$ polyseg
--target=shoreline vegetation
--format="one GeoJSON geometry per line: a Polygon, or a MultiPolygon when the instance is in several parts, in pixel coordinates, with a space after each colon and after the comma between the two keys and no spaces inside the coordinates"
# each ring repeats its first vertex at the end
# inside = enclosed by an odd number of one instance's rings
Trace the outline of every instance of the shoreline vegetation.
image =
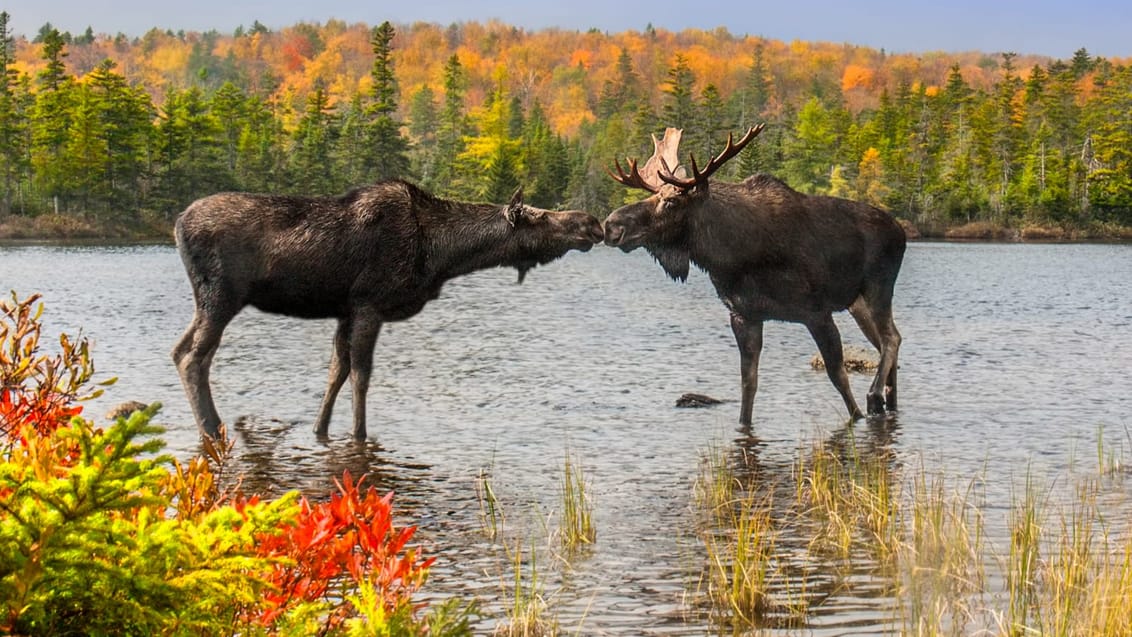
{"type": "MultiPolygon", "coordinates": [[[[44,214],[32,217],[12,215],[0,216],[0,242],[12,243],[27,242],[116,241],[143,242],[172,242],[173,223],[162,219],[151,219],[136,223],[128,223],[67,214],[44,214]]],[[[1087,225],[1004,224],[987,221],[976,221],[948,226],[934,225],[916,225],[906,219],[899,219],[910,241],[923,240],[969,241],[1017,243],[1100,242],[1107,243],[1132,242],[1132,227],[1113,224],[1094,223],[1087,225]]]]}

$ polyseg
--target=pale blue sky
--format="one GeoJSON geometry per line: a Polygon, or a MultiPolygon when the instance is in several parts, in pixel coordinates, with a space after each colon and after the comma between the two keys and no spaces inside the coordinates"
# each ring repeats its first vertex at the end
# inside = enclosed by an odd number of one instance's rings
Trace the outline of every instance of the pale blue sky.
{"type": "Polygon", "coordinates": [[[90,25],[96,33],[140,35],[152,27],[185,31],[214,29],[224,34],[256,20],[274,29],[303,21],[323,22],[332,18],[375,25],[387,19],[398,25],[418,21],[441,23],[493,19],[533,30],[549,27],[584,30],[595,27],[603,31],[641,30],[648,24],[669,29],[725,27],[736,35],[748,34],[789,41],[794,39],[845,42],[886,49],[891,52],[968,51],[1032,53],[1067,59],[1082,46],[1093,54],[1113,58],[1132,58],[1132,3],[1127,0],[1028,1],[960,0],[917,2],[894,0],[744,0],[724,2],[685,0],[401,0],[305,0],[0,0],[0,7],[9,12],[13,32],[32,37],[45,22],[79,35],[90,25]]]}

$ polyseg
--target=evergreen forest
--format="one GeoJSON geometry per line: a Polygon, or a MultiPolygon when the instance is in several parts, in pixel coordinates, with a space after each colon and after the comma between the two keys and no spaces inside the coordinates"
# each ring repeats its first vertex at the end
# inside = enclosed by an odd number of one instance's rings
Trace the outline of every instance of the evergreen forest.
{"type": "Polygon", "coordinates": [[[1123,233],[1132,221],[1132,61],[1093,57],[1083,47],[1066,60],[1007,52],[893,53],[846,43],[790,42],[730,33],[725,28],[674,32],[650,27],[619,33],[549,29],[530,32],[499,22],[389,24],[301,23],[274,31],[257,22],[226,34],[153,29],[141,36],[61,32],[47,23],[31,38],[10,33],[8,13],[0,13],[0,219],[58,216],[161,230],[193,199],[222,190],[331,195],[384,178],[407,178],[443,197],[503,203],[520,184],[534,206],[583,208],[600,216],[643,193],[626,191],[605,173],[615,159],[648,157],[653,136],[669,126],[685,129],[682,155],[704,160],[749,126],[766,121],[766,131],[716,176],[734,181],[756,172],[773,173],[800,191],[866,200],[925,230],[937,230],[974,222],[1003,227],[1093,227],[1123,233]]]}

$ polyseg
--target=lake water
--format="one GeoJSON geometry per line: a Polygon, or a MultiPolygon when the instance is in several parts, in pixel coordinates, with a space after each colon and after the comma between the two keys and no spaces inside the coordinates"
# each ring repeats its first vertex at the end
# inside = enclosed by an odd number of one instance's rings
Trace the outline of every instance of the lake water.
{"type": "MultiPolygon", "coordinates": [[[[514,574],[504,546],[545,547],[561,506],[560,481],[567,453],[579,460],[593,501],[597,543],[568,562],[542,557],[536,567],[552,612],[566,634],[703,635],[711,625],[691,600],[703,558],[690,507],[702,456],[713,447],[742,452],[767,475],[787,473],[800,450],[816,440],[855,436],[911,465],[937,466],[964,480],[981,475],[988,510],[1004,516],[1020,479],[1028,472],[1053,488],[1079,465],[1096,466],[1098,436],[1109,453],[1132,458],[1129,416],[1132,412],[1132,245],[910,244],[894,298],[896,322],[904,337],[900,360],[900,412],[893,421],[844,427],[844,406],[824,374],[809,367],[815,349],[803,326],[768,323],[752,432],[737,431],[737,401],[702,410],[676,409],[673,402],[685,391],[738,399],[738,358],[725,311],[705,275],[696,271],[685,285],[670,281],[648,255],[599,248],[535,269],[520,287],[513,270],[486,271],[455,280],[420,315],[407,322],[387,325],[378,343],[369,402],[369,441],[356,444],[350,437],[348,387],[340,397],[329,440],[320,441],[310,432],[324,386],[334,323],[283,318],[246,309],[228,329],[213,366],[213,390],[220,413],[235,432],[237,463],[251,487],[274,493],[293,488],[320,498],[344,469],[371,476],[380,490],[392,490],[403,523],[416,523],[426,552],[439,558],[427,587],[431,594],[478,596],[489,613],[499,618],[514,574]],[[487,473],[506,516],[503,544],[484,537],[476,488],[479,475],[487,473]]],[[[120,381],[86,410],[94,416],[125,400],[160,401],[170,451],[186,457],[197,452],[198,435],[169,353],[192,316],[191,291],[172,246],[108,247],[0,246],[0,290],[43,294],[45,334],[81,332],[92,340],[98,379],[116,375],[120,381]]],[[[867,581],[838,593],[807,615],[803,632],[826,635],[872,634],[889,628],[893,601],[867,581]]],[[[1132,480],[1109,483],[1103,497],[1115,520],[1128,519],[1132,480]]],[[[867,345],[847,314],[837,318],[846,344],[867,345]]],[[[852,375],[854,393],[863,402],[870,376],[852,375]]],[[[1003,535],[989,515],[990,542],[1003,545],[1003,535]]]]}

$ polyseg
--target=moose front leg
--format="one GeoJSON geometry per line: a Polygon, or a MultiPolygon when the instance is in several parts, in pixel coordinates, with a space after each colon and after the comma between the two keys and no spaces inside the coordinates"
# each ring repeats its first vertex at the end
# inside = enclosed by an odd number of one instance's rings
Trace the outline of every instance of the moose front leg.
{"type": "Polygon", "coordinates": [[[349,349],[351,387],[353,394],[354,438],[360,441],[366,439],[366,399],[373,362],[373,353],[382,323],[376,316],[356,313],[351,322],[349,349]]]}
{"type": "Polygon", "coordinates": [[[234,314],[230,312],[220,313],[198,308],[188,328],[173,350],[172,355],[202,437],[217,439],[221,436],[221,421],[212,396],[210,384],[210,369],[215,353],[219,346],[223,330],[234,314]]]}
{"type": "Polygon", "coordinates": [[[758,371],[759,361],[763,344],[763,321],[749,321],[733,312],[730,320],[732,329],[735,336],[740,354],[741,372],[741,393],[740,424],[744,426],[750,426],[752,422],[753,404],[758,385],[758,371]]]}
{"type": "Polygon", "coordinates": [[[864,416],[853,398],[847,373],[844,367],[843,348],[839,332],[830,313],[820,319],[806,324],[816,344],[823,359],[828,376],[842,397],[847,408],[851,420],[859,420],[864,416]]]}
{"type": "Polygon", "coordinates": [[[339,320],[335,335],[329,367],[328,380],[328,386],[320,407],[319,413],[315,422],[314,430],[317,436],[326,436],[335,402],[341,388],[349,376],[351,367],[350,350],[350,342],[351,322],[348,316],[339,320]]]}

